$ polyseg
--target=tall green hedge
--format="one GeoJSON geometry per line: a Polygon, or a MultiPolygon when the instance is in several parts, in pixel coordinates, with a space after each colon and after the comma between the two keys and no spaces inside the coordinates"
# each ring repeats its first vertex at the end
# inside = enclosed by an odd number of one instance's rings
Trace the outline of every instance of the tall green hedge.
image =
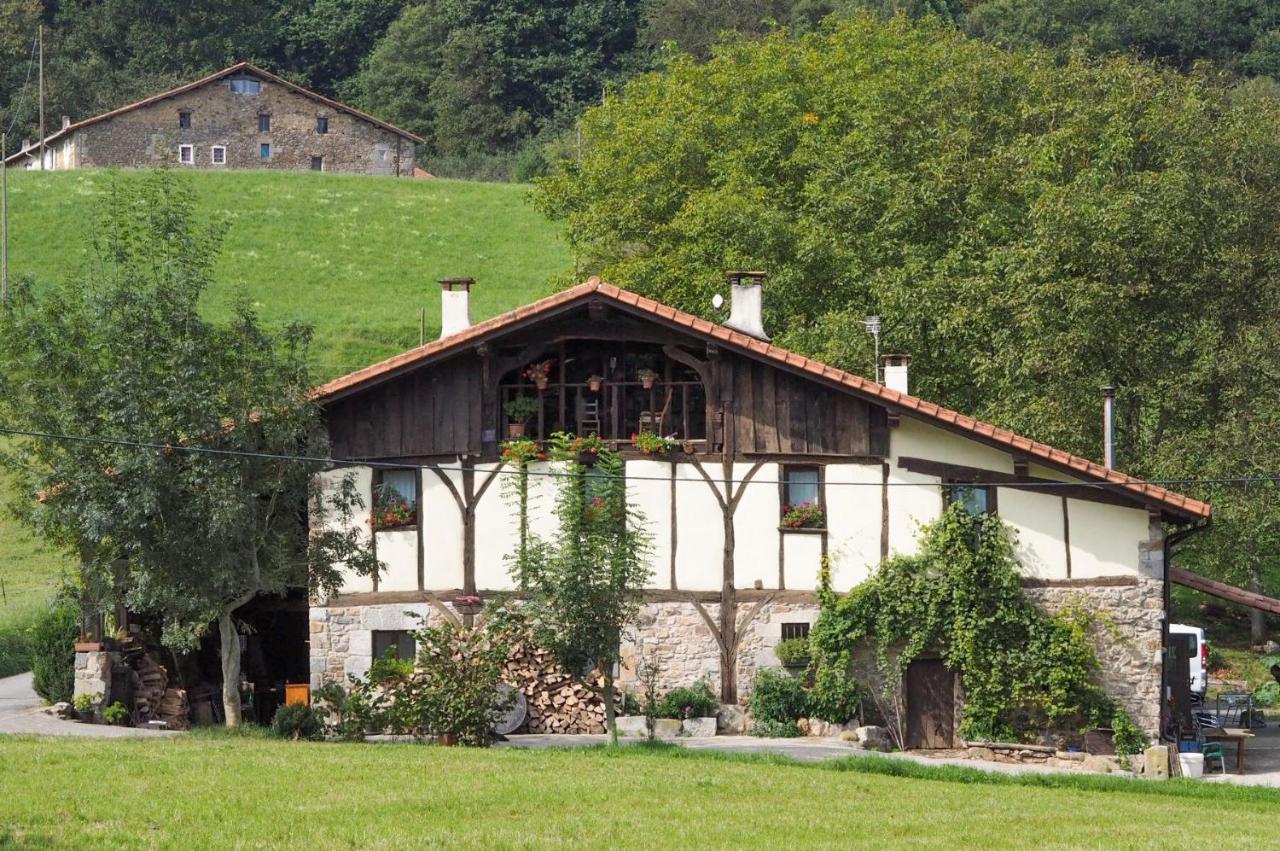
{"type": "Polygon", "coordinates": [[[76,592],[72,589],[64,589],[58,593],[45,610],[41,611],[30,629],[31,665],[34,689],[42,697],[50,702],[69,701],[72,696],[74,681],[74,644],[79,632],[79,611],[76,592]]]}

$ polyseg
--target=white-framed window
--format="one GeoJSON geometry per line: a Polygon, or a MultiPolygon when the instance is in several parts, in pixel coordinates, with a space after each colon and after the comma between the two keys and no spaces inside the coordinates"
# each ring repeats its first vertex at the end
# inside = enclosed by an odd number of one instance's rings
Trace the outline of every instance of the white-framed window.
{"type": "Polygon", "coordinates": [[[179,162],[182,164],[194,164],[194,152],[193,145],[187,144],[183,144],[179,146],[179,162]]]}
{"type": "Polygon", "coordinates": [[[226,150],[225,146],[211,146],[211,163],[214,165],[223,165],[226,161],[226,150]]]}

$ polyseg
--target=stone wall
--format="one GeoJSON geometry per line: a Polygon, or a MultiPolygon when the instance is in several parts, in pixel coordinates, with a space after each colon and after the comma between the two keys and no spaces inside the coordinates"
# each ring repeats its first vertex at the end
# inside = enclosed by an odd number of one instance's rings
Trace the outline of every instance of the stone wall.
{"type": "Polygon", "coordinates": [[[111,687],[111,674],[113,665],[119,658],[119,654],[106,651],[83,651],[75,653],[73,699],[86,695],[93,699],[96,704],[108,704],[112,702],[111,687]]]}
{"type": "Polygon", "coordinates": [[[1109,695],[1124,707],[1140,729],[1154,737],[1160,727],[1162,621],[1164,613],[1163,584],[1159,579],[1140,577],[1128,584],[1033,587],[1024,588],[1024,593],[1033,603],[1046,612],[1055,613],[1065,608],[1079,606],[1096,617],[1091,637],[1101,668],[1100,682],[1109,695]]]}
{"type": "Polygon", "coordinates": [[[145,167],[168,163],[179,168],[311,170],[313,157],[322,157],[322,171],[412,176],[415,150],[414,142],[344,111],[333,108],[279,84],[264,80],[259,95],[234,94],[224,79],[84,127],[74,133],[76,165],[83,167],[145,167]],[[179,145],[193,145],[193,163],[179,163],[179,145]],[[212,146],[225,147],[225,164],[212,163],[212,146]],[[270,130],[259,133],[259,114],[270,114],[270,130]],[[191,127],[179,128],[179,112],[191,112],[191,127]],[[328,132],[320,135],[316,128],[316,117],[328,118],[328,132]],[[260,144],[270,144],[270,158],[261,158],[260,144]]]}
{"type": "Polygon", "coordinates": [[[402,603],[340,607],[312,606],[309,613],[310,671],[310,685],[313,690],[319,687],[324,679],[346,683],[348,674],[364,676],[373,662],[373,630],[414,630],[426,625],[436,625],[445,617],[428,603],[402,603]],[[421,620],[412,616],[410,612],[419,616],[421,620]]]}

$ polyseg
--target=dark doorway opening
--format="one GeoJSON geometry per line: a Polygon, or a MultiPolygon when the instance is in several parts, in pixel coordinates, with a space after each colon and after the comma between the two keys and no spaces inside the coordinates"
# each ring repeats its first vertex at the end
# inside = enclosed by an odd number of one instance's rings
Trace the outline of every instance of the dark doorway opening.
{"type": "Polygon", "coordinates": [[[912,749],[942,749],[955,747],[955,675],[947,669],[942,659],[926,659],[915,659],[908,667],[906,678],[906,747],[912,749]]]}

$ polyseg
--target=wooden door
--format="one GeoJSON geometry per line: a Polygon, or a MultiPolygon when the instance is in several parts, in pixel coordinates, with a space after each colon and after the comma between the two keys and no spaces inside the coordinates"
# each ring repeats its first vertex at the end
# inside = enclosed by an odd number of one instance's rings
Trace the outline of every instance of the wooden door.
{"type": "Polygon", "coordinates": [[[954,675],[945,666],[941,659],[917,659],[909,665],[906,678],[906,747],[911,748],[936,749],[954,747],[954,675]]]}

